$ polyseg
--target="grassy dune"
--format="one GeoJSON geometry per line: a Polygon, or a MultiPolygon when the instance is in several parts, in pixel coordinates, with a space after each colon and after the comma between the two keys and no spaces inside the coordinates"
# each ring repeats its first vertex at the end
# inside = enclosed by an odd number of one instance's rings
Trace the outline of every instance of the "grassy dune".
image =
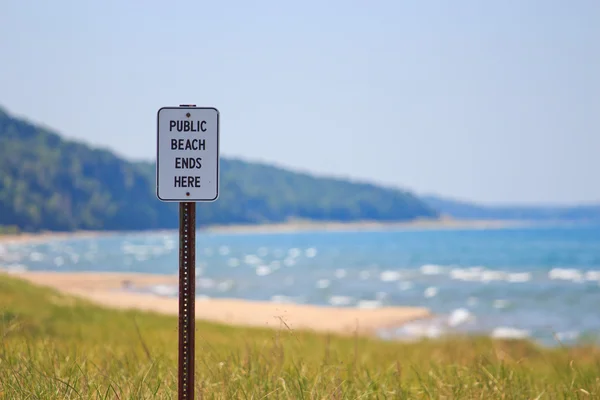
{"type": "MultiPolygon", "coordinates": [[[[469,399],[587,399],[600,398],[600,351],[593,347],[541,349],[528,342],[457,338],[408,344],[384,342],[369,339],[323,336],[302,332],[238,328],[213,324],[197,323],[196,398],[201,399],[382,399],[413,398],[442,399],[446,398],[469,399]]],[[[108,310],[1,274],[0,282],[0,399],[177,399],[177,318],[157,314],[108,310]]]]}

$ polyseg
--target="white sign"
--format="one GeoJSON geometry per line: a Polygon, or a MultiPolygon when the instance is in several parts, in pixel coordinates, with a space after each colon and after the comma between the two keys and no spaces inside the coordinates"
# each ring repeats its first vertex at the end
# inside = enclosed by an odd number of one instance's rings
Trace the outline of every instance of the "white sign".
{"type": "Polygon", "coordinates": [[[216,108],[198,107],[163,107],[158,112],[157,147],[157,196],[159,200],[169,202],[209,202],[217,200],[219,185],[219,112],[216,108]]]}

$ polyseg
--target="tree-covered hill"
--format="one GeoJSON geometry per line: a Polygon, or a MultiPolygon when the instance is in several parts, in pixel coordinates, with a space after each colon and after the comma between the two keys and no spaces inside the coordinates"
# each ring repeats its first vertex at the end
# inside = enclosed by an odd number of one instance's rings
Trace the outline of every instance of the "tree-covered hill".
{"type": "MultiPolygon", "coordinates": [[[[85,144],[63,139],[56,133],[11,115],[0,108],[0,226],[16,226],[26,231],[91,229],[124,230],[171,228],[177,227],[177,205],[160,202],[155,195],[155,168],[153,163],[132,163],[107,150],[93,148],[85,144]]],[[[352,221],[361,220],[398,221],[437,216],[437,212],[409,192],[338,179],[316,177],[266,165],[222,158],[220,196],[218,202],[198,204],[198,221],[207,224],[221,224],[282,222],[293,218],[327,221],[352,221]]]]}

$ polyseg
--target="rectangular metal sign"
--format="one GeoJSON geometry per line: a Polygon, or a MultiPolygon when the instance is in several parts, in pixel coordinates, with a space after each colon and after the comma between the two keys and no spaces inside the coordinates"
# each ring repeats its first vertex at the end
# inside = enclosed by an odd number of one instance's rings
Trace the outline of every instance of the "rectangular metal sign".
{"type": "Polygon", "coordinates": [[[167,202],[211,202],[217,200],[219,191],[219,112],[216,108],[208,107],[164,107],[158,110],[157,145],[157,196],[159,200],[167,202]]]}

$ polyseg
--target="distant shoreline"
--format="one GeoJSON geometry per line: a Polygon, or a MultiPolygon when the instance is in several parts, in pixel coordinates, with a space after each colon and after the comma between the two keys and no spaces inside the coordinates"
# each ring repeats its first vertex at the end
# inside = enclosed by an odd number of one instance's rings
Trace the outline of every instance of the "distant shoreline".
{"type": "MultiPolygon", "coordinates": [[[[533,225],[533,222],[521,221],[479,220],[457,220],[448,218],[444,219],[419,220],[395,222],[365,221],[343,222],[308,221],[293,221],[281,223],[249,224],[215,225],[201,226],[197,227],[198,232],[219,233],[284,233],[308,231],[365,231],[382,230],[398,228],[431,229],[498,229],[533,225]]],[[[43,242],[58,239],[81,238],[88,238],[124,234],[142,235],[146,233],[154,234],[163,232],[171,234],[176,233],[177,229],[159,229],[155,230],[126,230],[120,231],[104,230],[50,231],[20,233],[0,234],[0,242],[43,242]]]]}
{"type": "Polygon", "coordinates": [[[233,225],[218,225],[208,226],[202,230],[207,232],[242,233],[277,233],[307,231],[367,231],[393,229],[398,228],[431,229],[498,229],[532,225],[532,223],[524,221],[477,220],[462,220],[446,218],[440,219],[420,219],[409,221],[390,222],[372,221],[336,222],[314,221],[293,221],[281,223],[274,223],[250,225],[237,224],[233,225]]]}

